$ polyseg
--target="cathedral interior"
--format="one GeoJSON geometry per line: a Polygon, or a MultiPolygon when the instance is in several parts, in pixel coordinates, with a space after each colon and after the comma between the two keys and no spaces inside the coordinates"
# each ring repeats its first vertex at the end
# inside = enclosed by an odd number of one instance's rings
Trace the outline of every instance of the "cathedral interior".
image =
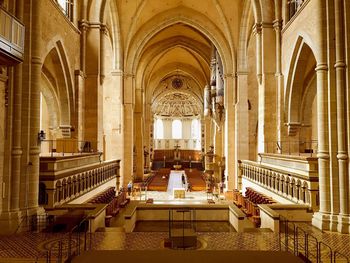
{"type": "Polygon", "coordinates": [[[29,0],[0,0],[0,262],[113,262],[117,260],[140,261],[147,263],[188,261],[197,262],[227,261],[244,262],[350,262],[350,224],[350,88],[350,0],[29,0]]]}

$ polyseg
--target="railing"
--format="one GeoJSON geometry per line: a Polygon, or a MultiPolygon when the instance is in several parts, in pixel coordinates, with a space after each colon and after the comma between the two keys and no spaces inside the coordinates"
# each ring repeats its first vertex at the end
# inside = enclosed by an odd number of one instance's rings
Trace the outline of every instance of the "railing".
{"type": "Polygon", "coordinates": [[[16,233],[23,232],[40,232],[43,230],[50,224],[55,220],[55,217],[46,213],[44,214],[38,215],[24,216],[21,221],[18,227],[17,228],[16,233]]]}
{"type": "Polygon", "coordinates": [[[5,51],[12,58],[19,62],[23,61],[24,45],[24,41],[25,29],[24,25],[13,16],[5,10],[0,6],[0,41],[1,51],[5,51]]]}
{"type": "Polygon", "coordinates": [[[48,198],[53,201],[53,205],[64,203],[85,193],[89,191],[111,179],[119,175],[119,160],[102,163],[93,168],[89,168],[66,177],[55,181],[54,189],[49,193],[52,195],[52,199],[48,198]]]}
{"type": "Polygon", "coordinates": [[[88,153],[93,153],[100,152],[96,149],[98,149],[98,142],[96,141],[79,141],[75,139],[65,139],[61,138],[63,139],[49,140],[41,140],[40,147],[42,157],[43,156],[52,156],[50,157],[59,156],[72,155],[88,153]]]}
{"type": "Polygon", "coordinates": [[[304,156],[316,157],[317,149],[318,151],[318,141],[316,140],[312,140],[310,141],[272,141],[264,142],[264,152],[267,153],[271,153],[278,154],[304,156]]]}
{"type": "Polygon", "coordinates": [[[88,218],[85,218],[70,231],[58,239],[57,245],[52,247],[43,253],[37,255],[35,262],[43,261],[45,259],[47,263],[56,262],[56,263],[71,262],[74,257],[80,255],[84,251],[92,250],[93,246],[93,235],[91,231],[91,225],[88,218]]]}
{"type": "Polygon", "coordinates": [[[278,195],[290,200],[294,202],[308,204],[316,211],[319,209],[317,207],[318,203],[317,199],[318,194],[318,190],[313,188],[310,178],[300,179],[304,176],[296,176],[288,172],[281,169],[272,168],[263,164],[251,161],[245,160],[241,160],[238,164],[239,171],[241,176],[267,189],[272,192],[274,192],[278,195]]]}
{"type": "Polygon", "coordinates": [[[280,229],[279,236],[280,250],[289,252],[301,258],[306,262],[314,262],[319,263],[323,262],[336,263],[349,263],[349,258],[345,255],[339,252],[332,249],[330,245],[318,240],[315,236],[309,233],[305,230],[298,226],[294,223],[289,221],[284,217],[280,216],[280,229]]]}

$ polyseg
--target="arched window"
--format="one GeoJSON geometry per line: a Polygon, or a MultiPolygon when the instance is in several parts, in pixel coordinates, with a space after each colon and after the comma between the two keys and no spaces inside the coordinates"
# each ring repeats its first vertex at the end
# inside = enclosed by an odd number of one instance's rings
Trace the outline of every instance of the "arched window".
{"type": "Polygon", "coordinates": [[[73,0],[56,0],[56,1],[60,7],[63,12],[70,20],[71,22],[73,19],[73,0]]]}
{"type": "Polygon", "coordinates": [[[155,123],[155,128],[154,126],[155,134],[155,139],[164,139],[164,130],[163,121],[161,119],[157,119],[155,123]]]}
{"type": "Polygon", "coordinates": [[[66,0],[57,0],[58,3],[60,7],[64,10],[66,10],[66,0]]]}
{"type": "Polygon", "coordinates": [[[193,119],[191,125],[191,138],[194,139],[200,139],[201,135],[200,137],[200,129],[201,131],[200,123],[198,119],[193,119]]]}
{"type": "Polygon", "coordinates": [[[175,139],[182,139],[182,122],[179,120],[174,120],[172,123],[172,138],[175,139]]]}

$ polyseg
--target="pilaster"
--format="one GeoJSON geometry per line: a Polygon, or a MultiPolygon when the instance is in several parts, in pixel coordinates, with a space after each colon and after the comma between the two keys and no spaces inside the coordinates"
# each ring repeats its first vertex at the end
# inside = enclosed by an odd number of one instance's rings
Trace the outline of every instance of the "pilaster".
{"type": "Polygon", "coordinates": [[[224,142],[225,168],[226,184],[227,189],[231,190],[237,188],[237,154],[235,144],[236,143],[235,138],[236,134],[235,127],[236,121],[235,117],[236,111],[236,83],[237,77],[233,74],[227,74],[224,76],[225,80],[225,92],[224,96],[225,100],[225,135],[224,142]]]}
{"type": "Polygon", "coordinates": [[[319,212],[315,213],[312,222],[315,226],[323,230],[328,230],[329,228],[331,207],[330,202],[330,185],[329,162],[329,153],[328,130],[328,110],[327,81],[327,77],[328,69],[327,64],[322,63],[317,65],[316,69],[317,79],[317,109],[318,113],[317,117],[318,127],[318,151],[317,158],[318,156],[319,178],[319,193],[320,207],[319,212]]]}

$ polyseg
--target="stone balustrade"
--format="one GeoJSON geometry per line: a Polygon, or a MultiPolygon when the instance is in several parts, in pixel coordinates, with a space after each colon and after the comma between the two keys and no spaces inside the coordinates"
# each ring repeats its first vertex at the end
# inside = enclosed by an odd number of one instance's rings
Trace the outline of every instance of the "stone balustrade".
{"type": "Polygon", "coordinates": [[[292,172],[288,169],[282,166],[261,163],[245,160],[238,161],[239,167],[239,181],[245,179],[255,184],[271,193],[275,194],[294,203],[303,204],[308,204],[314,211],[318,211],[319,204],[318,197],[318,176],[314,174],[307,174],[300,172],[296,169],[292,172]]]}
{"type": "Polygon", "coordinates": [[[49,157],[41,158],[40,180],[39,193],[39,203],[47,207],[54,207],[68,202],[90,191],[112,179],[117,177],[117,181],[118,183],[119,176],[120,160],[115,160],[100,162],[98,158],[94,162],[95,154],[92,154],[87,156],[73,156],[50,158],[49,157]],[[86,165],[76,166],[73,164],[83,163],[86,165]],[[90,160],[91,164],[87,164],[84,159],[90,160]]]}

